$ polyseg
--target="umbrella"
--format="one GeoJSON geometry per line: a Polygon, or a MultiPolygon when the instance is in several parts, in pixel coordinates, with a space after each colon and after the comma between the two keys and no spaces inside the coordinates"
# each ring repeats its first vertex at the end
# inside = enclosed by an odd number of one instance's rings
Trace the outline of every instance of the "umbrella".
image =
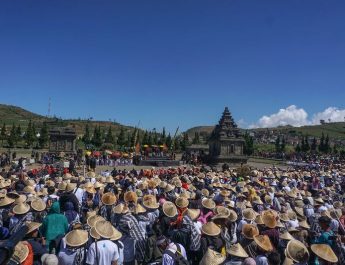
{"type": "Polygon", "coordinates": [[[91,156],[91,151],[86,151],[85,154],[89,156],[90,154],[91,156]]]}
{"type": "Polygon", "coordinates": [[[113,154],[111,153],[113,152],[109,150],[105,150],[105,153],[109,155],[113,154]]]}
{"type": "Polygon", "coordinates": [[[114,152],[110,155],[114,158],[118,158],[121,157],[121,152],[117,151],[114,152]]]}
{"type": "Polygon", "coordinates": [[[98,151],[94,151],[93,154],[93,155],[98,157],[99,156],[102,154],[98,151]]]}

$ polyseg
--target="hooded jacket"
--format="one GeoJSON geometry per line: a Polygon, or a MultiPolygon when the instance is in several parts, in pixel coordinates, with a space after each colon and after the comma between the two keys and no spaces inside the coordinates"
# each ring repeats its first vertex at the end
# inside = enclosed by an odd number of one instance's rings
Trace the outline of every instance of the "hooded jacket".
{"type": "Polygon", "coordinates": [[[59,202],[54,202],[52,205],[48,214],[42,223],[41,230],[42,236],[43,234],[46,239],[46,243],[47,247],[48,247],[51,241],[55,239],[60,235],[64,235],[68,230],[68,223],[67,219],[64,215],[60,213],[60,207],[59,202]]]}

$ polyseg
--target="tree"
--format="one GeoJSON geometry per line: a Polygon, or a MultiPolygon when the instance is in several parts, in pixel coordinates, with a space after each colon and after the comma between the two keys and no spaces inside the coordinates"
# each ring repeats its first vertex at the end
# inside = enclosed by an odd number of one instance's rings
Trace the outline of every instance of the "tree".
{"type": "Polygon", "coordinates": [[[127,146],[133,147],[135,146],[137,138],[137,134],[138,132],[136,127],[132,133],[131,137],[130,138],[129,145],[127,146]]]}
{"type": "Polygon", "coordinates": [[[85,127],[85,132],[82,139],[85,145],[86,144],[90,144],[91,141],[90,130],[88,122],[85,127]]]}
{"type": "Polygon", "coordinates": [[[280,152],[280,136],[278,136],[275,142],[275,152],[278,153],[280,152]]]}
{"type": "Polygon", "coordinates": [[[166,145],[167,145],[170,150],[172,146],[172,138],[170,134],[170,132],[166,138],[166,145]]]}
{"type": "Polygon", "coordinates": [[[286,148],[286,142],[285,137],[282,137],[280,148],[281,152],[285,152],[286,148]]]}
{"type": "Polygon", "coordinates": [[[10,148],[13,148],[15,144],[16,140],[16,129],[14,124],[13,123],[11,130],[10,129],[10,134],[7,139],[8,144],[10,148]]]}
{"type": "Polygon", "coordinates": [[[164,126],[163,129],[161,139],[161,144],[165,144],[166,142],[166,131],[164,126]]]}
{"type": "Polygon", "coordinates": [[[20,141],[22,137],[22,132],[21,127],[19,124],[16,129],[15,138],[15,142],[16,146],[19,140],[20,141]]]}
{"type": "Polygon", "coordinates": [[[338,154],[338,152],[339,152],[337,148],[337,145],[336,142],[333,146],[333,152],[334,154],[338,154]]]}
{"type": "Polygon", "coordinates": [[[96,127],[94,129],[93,138],[92,136],[92,141],[91,141],[94,146],[99,148],[102,144],[101,130],[100,126],[96,127]]]}
{"type": "Polygon", "coordinates": [[[299,143],[298,143],[296,147],[295,146],[295,150],[297,153],[301,152],[301,147],[299,143]]]}
{"type": "Polygon", "coordinates": [[[325,152],[325,137],[323,132],[322,131],[322,135],[320,140],[319,151],[320,152],[322,153],[325,152]]]}
{"type": "Polygon", "coordinates": [[[43,122],[40,132],[39,142],[40,148],[44,148],[48,142],[49,141],[48,128],[47,123],[45,122],[43,122]]]}
{"type": "Polygon", "coordinates": [[[3,145],[4,139],[5,141],[7,137],[6,132],[6,126],[4,122],[3,125],[1,129],[0,135],[2,143],[2,147],[3,145]]]}
{"type": "Polygon", "coordinates": [[[325,153],[329,153],[331,150],[330,144],[329,141],[329,135],[327,134],[325,141],[324,151],[325,153]]]}
{"type": "Polygon", "coordinates": [[[315,137],[314,137],[312,141],[311,147],[311,151],[315,152],[317,149],[317,141],[315,137]]]}
{"type": "Polygon", "coordinates": [[[112,143],[110,144],[114,143],[114,137],[113,135],[111,126],[109,126],[105,139],[105,143],[112,143]]]}
{"type": "Polygon", "coordinates": [[[249,155],[248,156],[253,154],[254,152],[254,148],[253,137],[250,136],[247,130],[244,135],[244,139],[245,141],[244,145],[244,149],[243,151],[245,155],[249,155]]]}
{"type": "Polygon", "coordinates": [[[30,119],[25,135],[25,138],[26,144],[28,147],[32,147],[33,144],[36,138],[35,132],[35,128],[30,119]]]}
{"type": "Polygon", "coordinates": [[[181,148],[184,152],[186,149],[186,148],[189,144],[189,137],[187,133],[184,133],[183,136],[181,143],[181,148]]]}
{"type": "Polygon", "coordinates": [[[150,146],[153,144],[152,133],[150,132],[148,136],[147,144],[150,146]]]}
{"type": "Polygon", "coordinates": [[[145,132],[142,139],[142,144],[146,145],[147,143],[148,145],[148,133],[146,130],[145,132]]]}
{"type": "Polygon", "coordinates": [[[125,137],[125,133],[123,127],[122,127],[120,131],[120,135],[119,133],[117,140],[117,144],[122,148],[124,147],[126,141],[125,137]]]}
{"type": "Polygon", "coordinates": [[[192,142],[194,144],[199,144],[200,142],[199,133],[197,132],[195,132],[194,138],[192,142]]]}
{"type": "Polygon", "coordinates": [[[310,147],[308,139],[308,136],[305,136],[305,141],[304,145],[305,149],[304,152],[306,152],[310,151],[310,147]]]}

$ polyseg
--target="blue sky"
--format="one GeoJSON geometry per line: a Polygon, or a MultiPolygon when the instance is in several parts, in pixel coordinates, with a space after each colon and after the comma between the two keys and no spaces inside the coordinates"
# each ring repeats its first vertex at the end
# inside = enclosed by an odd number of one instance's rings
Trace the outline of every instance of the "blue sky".
{"type": "Polygon", "coordinates": [[[49,96],[51,98],[51,113],[65,118],[91,117],[104,120],[115,119],[119,122],[135,126],[140,120],[140,127],[149,129],[166,127],[172,133],[178,125],[183,130],[196,125],[211,125],[217,122],[224,106],[228,106],[241,126],[272,126],[286,122],[296,125],[311,123],[320,117],[330,117],[334,120],[343,120],[345,113],[345,1],[306,0],[272,1],[221,0],[197,1],[129,1],[73,1],[5,0],[0,2],[0,77],[1,103],[17,105],[46,116],[49,96]],[[261,119],[265,114],[269,120],[261,119]]]}

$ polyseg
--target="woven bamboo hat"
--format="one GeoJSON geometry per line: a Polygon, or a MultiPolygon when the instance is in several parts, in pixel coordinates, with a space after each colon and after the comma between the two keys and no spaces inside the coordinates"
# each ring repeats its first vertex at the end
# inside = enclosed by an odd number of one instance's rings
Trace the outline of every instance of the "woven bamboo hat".
{"type": "Polygon", "coordinates": [[[109,192],[105,193],[104,193],[101,200],[104,205],[113,205],[115,204],[117,200],[115,195],[113,193],[109,192]]]}
{"type": "Polygon", "coordinates": [[[22,241],[20,241],[15,247],[13,255],[14,256],[22,263],[25,261],[29,254],[29,249],[27,245],[22,241]]]}
{"type": "Polygon", "coordinates": [[[247,208],[242,210],[242,215],[244,219],[252,221],[255,219],[256,215],[255,211],[251,208],[247,208]]]}
{"type": "Polygon", "coordinates": [[[287,231],[283,232],[285,233],[280,234],[279,238],[281,239],[288,240],[293,240],[294,239],[292,235],[287,231]]]}
{"type": "Polygon", "coordinates": [[[200,213],[200,209],[188,209],[187,211],[187,215],[193,220],[195,220],[199,217],[200,213]]]}
{"type": "Polygon", "coordinates": [[[5,197],[0,200],[0,207],[6,206],[11,204],[15,202],[15,199],[13,199],[9,197],[6,195],[5,197]]]}
{"type": "Polygon", "coordinates": [[[29,234],[34,231],[38,229],[42,224],[37,222],[27,222],[26,225],[28,227],[28,231],[27,231],[26,235],[29,234]]]}
{"type": "Polygon", "coordinates": [[[75,183],[67,183],[66,187],[65,192],[71,192],[76,188],[77,184],[75,183]]]}
{"type": "Polygon", "coordinates": [[[242,228],[242,233],[245,238],[249,239],[253,239],[255,235],[256,236],[259,235],[259,231],[257,227],[255,225],[251,224],[244,224],[242,228]]]}
{"type": "Polygon", "coordinates": [[[247,253],[239,243],[235,243],[237,244],[233,244],[230,246],[231,247],[227,249],[227,253],[230,255],[242,258],[247,258],[248,256],[248,254],[247,253]]]}
{"type": "Polygon", "coordinates": [[[163,212],[166,216],[170,217],[174,217],[178,214],[176,206],[174,205],[175,204],[169,201],[165,201],[167,202],[164,202],[163,207],[162,205],[163,212]]]}
{"type": "Polygon", "coordinates": [[[204,188],[204,189],[201,190],[202,194],[204,197],[208,197],[209,195],[209,191],[208,190],[204,188]]]}
{"type": "Polygon", "coordinates": [[[213,210],[216,206],[215,202],[211,199],[203,199],[202,202],[202,206],[207,209],[213,210]]]}
{"type": "Polygon", "coordinates": [[[119,231],[113,226],[112,228],[113,230],[113,234],[111,238],[110,239],[111,241],[115,241],[121,238],[122,237],[122,233],[119,231]]]}
{"type": "Polygon", "coordinates": [[[40,198],[36,198],[31,201],[31,205],[32,209],[38,212],[40,212],[46,209],[46,203],[40,198]]]}
{"type": "Polygon", "coordinates": [[[299,222],[299,226],[305,229],[310,229],[310,226],[305,219],[299,222]]]}
{"type": "Polygon", "coordinates": [[[30,206],[28,204],[24,203],[20,203],[15,206],[14,206],[13,210],[12,210],[14,214],[18,214],[19,215],[28,213],[30,209],[30,206]]]}
{"type": "Polygon", "coordinates": [[[308,250],[305,245],[301,242],[297,240],[293,239],[294,240],[290,240],[286,248],[286,255],[295,262],[299,263],[303,263],[309,260],[309,254],[308,250]]]}
{"type": "Polygon", "coordinates": [[[136,193],[132,191],[129,191],[124,194],[124,198],[125,202],[132,202],[137,203],[138,197],[136,193]]]}
{"type": "Polygon", "coordinates": [[[149,209],[158,209],[159,207],[159,203],[157,203],[156,197],[153,195],[145,195],[143,198],[143,206],[149,209]]]}
{"type": "Polygon", "coordinates": [[[93,185],[90,187],[84,187],[86,192],[91,194],[95,194],[96,192],[96,190],[93,185]]]}
{"type": "Polygon", "coordinates": [[[66,244],[70,247],[76,248],[81,246],[88,242],[88,232],[84,230],[78,229],[75,230],[73,230],[66,234],[65,238],[66,244]]]}
{"type": "Polygon", "coordinates": [[[94,227],[97,221],[104,220],[105,220],[104,218],[98,215],[94,215],[92,216],[87,219],[87,223],[90,227],[94,227]]]}
{"type": "Polygon", "coordinates": [[[215,223],[211,221],[212,222],[209,222],[203,225],[201,231],[202,229],[202,233],[210,236],[216,236],[220,234],[221,230],[215,223]]]}
{"type": "Polygon", "coordinates": [[[138,203],[139,204],[136,204],[135,208],[133,213],[135,214],[139,214],[144,213],[147,211],[142,205],[138,203]]]}
{"type": "Polygon", "coordinates": [[[103,238],[108,239],[112,238],[114,232],[112,224],[108,221],[104,220],[98,220],[95,225],[95,229],[97,233],[98,234],[103,238]]]}
{"type": "Polygon", "coordinates": [[[183,197],[180,197],[176,199],[175,202],[176,206],[180,208],[185,208],[187,207],[189,203],[188,199],[187,199],[183,197]]]}
{"type": "Polygon", "coordinates": [[[199,264],[200,265],[219,265],[223,263],[226,258],[226,257],[222,255],[222,254],[215,251],[209,248],[207,250],[199,264]]]}
{"type": "Polygon", "coordinates": [[[273,247],[269,238],[267,235],[258,235],[253,237],[256,244],[262,249],[267,252],[269,252],[273,251],[273,247]]]}
{"type": "Polygon", "coordinates": [[[122,203],[120,203],[113,208],[113,212],[117,214],[123,214],[128,213],[129,210],[128,207],[127,207],[122,203]]]}
{"type": "Polygon", "coordinates": [[[90,230],[90,236],[95,239],[99,240],[101,238],[99,234],[96,232],[95,227],[92,227],[90,230]]]}
{"type": "Polygon", "coordinates": [[[63,191],[65,191],[67,186],[67,183],[66,182],[62,182],[58,184],[58,190],[63,191]]]}
{"type": "Polygon", "coordinates": [[[280,213],[279,216],[280,220],[284,222],[286,222],[290,221],[290,219],[288,213],[284,212],[286,213],[280,213]]]}
{"type": "Polygon", "coordinates": [[[332,263],[336,263],[338,262],[338,258],[330,246],[326,244],[312,244],[311,247],[312,252],[320,258],[324,260],[332,263]]]}
{"type": "Polygon", "coordinates": [[[252,203],[254,204],[255,203],[256,204],[263,205],[263,203],[260,197],[256,196],[252,203]]]}
{"type": "Polygon", "coordinates": [[[268,227],[269,228],[275,228],[277,224],[277,220],[276,215],[272,210],[265,210],[267,211],[263,211],[261,214],[264,225],[268,227]]]}
{"type": "Polygon", "coordinates": [[[115,183],[115,181],[112,176],[107,176],[109,177],[106,177],[105,183],[115,183]]]}
{"type": "Polygon", "coordinates": [[[164,192],[168,193],[169,192],[173,190],[174,190],[175,186],[171,185],[172,184],[167,184],[167,185],[164,190],[164,192]]]}
{"type": "Polygon", "coordinates": [[[19,197],[15,199],[15,202],[16,204],[23,203],[27,200],[27,196],[23,194],[19,195],[19,197]]]}

